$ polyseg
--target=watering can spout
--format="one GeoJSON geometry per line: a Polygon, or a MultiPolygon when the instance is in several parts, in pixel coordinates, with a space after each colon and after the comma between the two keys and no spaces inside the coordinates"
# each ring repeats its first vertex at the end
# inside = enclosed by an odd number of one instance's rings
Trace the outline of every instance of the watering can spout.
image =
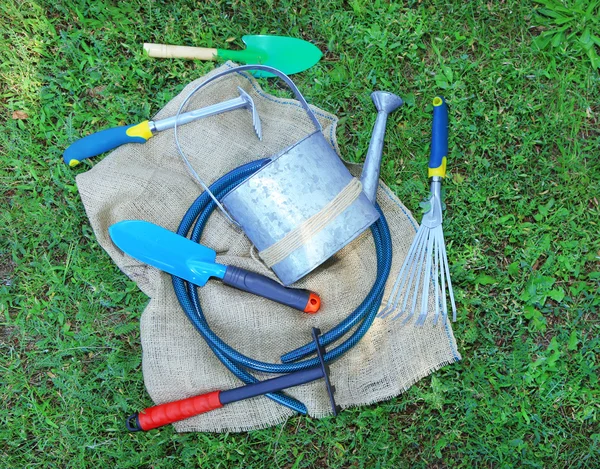
{"type": "Polygon", "coordinates": [[[378,112],[361,177],[361,182],[363,187],[363,191],[371,202],[375,203],[380,171],[381,162],[387,116],[403,104],[403,100],[398,96],[392,93],[381,91],[376,91],[371,94],[371,98],[378,112]]]}

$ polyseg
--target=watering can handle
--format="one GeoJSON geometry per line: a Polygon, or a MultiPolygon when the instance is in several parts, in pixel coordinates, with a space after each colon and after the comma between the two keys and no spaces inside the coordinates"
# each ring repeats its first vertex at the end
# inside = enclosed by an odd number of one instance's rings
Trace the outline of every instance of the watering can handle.
{"type": "Polygon", "coordinates": [[[211,77],[199,85],[191,91],[180,106],[178,113],[182,110],[194,94],[203,87],[211,82],[216,80],[228,74],[235,72],[240,72],[254,70],[259,70],[272,73],[282,79],[292,91],[295,97],[306,111],[317,130],[322,131],[322,128],[314,113],[300,91],[289,77],[278,69],[269,66],[261,65],[243,65],[225,71],[211,77]]]}
{"type": "Polygon", "coordinates": [[[318,131],[322,131],[322,127],[314,113],[300,91],[289,77],[278,69],[269,66],[261,65],[245,65],[234,68],[235,69],[224,72],[223,74],[233,71],[239,72],[249,70],[260,70],[272,73],[282,79],[292,91],[296,99],[300,102],[318,131]]]}
{"type": "Polygon", "coordinates": [[[194,88],[186,97],[179,107],[175,118],[174,135],[177,148],[192,175],[200,184],[212,199],[228,220],[238,227],[239,225],[228,213],[194,169],[181,148],[178,137],[178,127],[177,122],[180,114],[194,94],[206,85],[230,73],[247,71],[252,70],[259,70],[272,73],[282,79],[292,91],[297,99],[305,110],[318,131],[322,132],[322,128],[314,113],[305,99],[293,82],[287,75],[275,68],[263,65],[242,65],[217,74],[211,77],[194,88]]]}

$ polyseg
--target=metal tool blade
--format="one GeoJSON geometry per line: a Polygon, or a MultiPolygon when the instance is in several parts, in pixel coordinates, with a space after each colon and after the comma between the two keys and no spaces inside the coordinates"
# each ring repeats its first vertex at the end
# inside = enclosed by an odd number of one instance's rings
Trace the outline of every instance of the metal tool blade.
{"type": "Polygon", "coordinates": [[[241,96],[226,101],[184,113],[159,120],[150,122],[151,132],[158,132],[173,128],[176,124],[180,126],[203,118],[212,116],[237,109],[246,108],[251,111],[254,129],[260,141],[262,138],[262,131],[260,119],[254,102],[249,94],[240,87],[237,88],[241,96]]]}
{"type": "Polygon", "coordinates": [[[251,111],[252,115],[254,129],[257,135],[258,139],[262,141],[262,130],[260,118],[256,107],[250,95],[245,92],[242,88],[238,87],[238,89],[242,97],[242,98],[246,100],[248,104],[247,108],[251,111]]]}
{"type": "Polygon", "coordinates": [[[226,267],[215,263],[216,252],[209,248],[152,223],[138,220],[129,220],[116,223],[109,228],[110,237],[118,248],[128,255],[138,260],[168,273],[184,279],[198,286],[204,286],[210,277],[224,278],[226,267]]]}

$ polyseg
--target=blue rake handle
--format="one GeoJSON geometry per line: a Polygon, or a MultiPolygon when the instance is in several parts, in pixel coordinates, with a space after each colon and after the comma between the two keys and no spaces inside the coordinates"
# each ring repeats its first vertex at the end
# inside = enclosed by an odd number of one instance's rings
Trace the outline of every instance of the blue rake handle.
{"type": "Polygon", "coordinates": [[[439,96],[433,99],[433,111],[432,134],[431,152],[430,154],[428,176],[431,177],[435,176],[446,177],[446,163],[448,151],[448,109],[444,98],[439,96]]]}

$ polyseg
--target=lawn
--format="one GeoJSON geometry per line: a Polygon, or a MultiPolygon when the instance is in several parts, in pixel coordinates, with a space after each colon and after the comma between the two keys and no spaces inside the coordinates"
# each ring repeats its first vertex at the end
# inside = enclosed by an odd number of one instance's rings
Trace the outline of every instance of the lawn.
{"type": "Polygon", "coordinates": [[[468,2],[300,1],[161,2],[136,0],[10,1],[0,3],[0,300],[1,401],[0,418],[0,467],[118,467],[321,468],[484,467],[600,467],[600,235],[600,60],[600,1],[477,1],[468,2]],[[123,417],[151,404],[142,380],[139,317],[148,299],[116,267],[94,238],[75,185],[75,175],[92,167],[100,156],[72,170],[62,163],[62,151],[80,136],[109,127],[146,120],[190,82],[215,68],[212,63],[144,58],[142,42],[241,47],[242,34],[286,34],[313,41],[325,54],[319,65],[292,77],[310,102],[341,117],[337,137],[345,159],[362,162],[375,118],[368,94],[378,88],[398,93],[407,101],[387,129],[382,178],[413,212],[428,192],[426,177],[432,97],[443,93],[450,108],[450,143],[444,228],[458,308],[458,320],[453,326],[463,361],[442,369],[389,402],[344,411],[338,418],[319,420],[298,416],[275,428],[240,434],[176,434],[171,426],[147,433],[130,434],[123,430],[123,417]]]}

